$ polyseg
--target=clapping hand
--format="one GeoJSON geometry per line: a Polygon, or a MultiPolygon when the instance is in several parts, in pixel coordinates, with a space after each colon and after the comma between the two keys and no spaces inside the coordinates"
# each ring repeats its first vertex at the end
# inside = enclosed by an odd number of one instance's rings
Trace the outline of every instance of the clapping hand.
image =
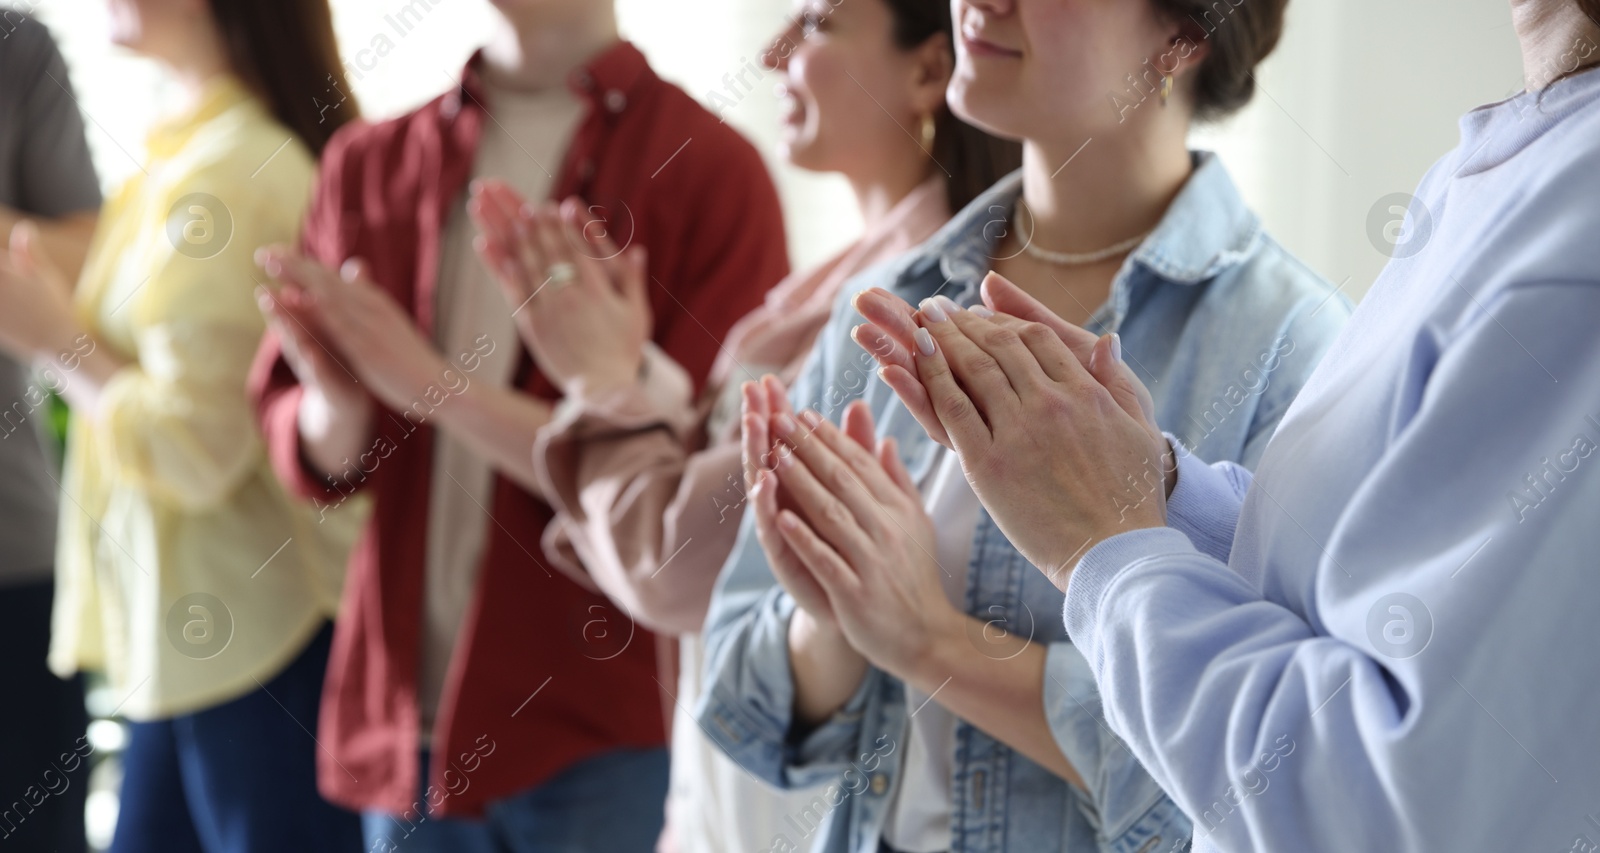
{"type": "Polygon", "coordinates": [[[569,396],[584,391],[594,393],[638,381],[644,348],[652,333],[646,254],[642,247],[618,248],[604,229],[604,220],[586,220],[588,208],[580,199],[570,198],[557,208],[549,203],[535,208],[501,180],[475,181],[468,209],[479,232],[473,246],[502,288],[520,334],[541,370],[569,396]]]}
{"type": "Polygon", "coordinates": [[[947,299],[926,301],[917,312],[882,290],[861,295],[855,304],[869,323],[856,329],[856,340],[879,357],[884,377],[932,437],[957,451],[974,490],[1008,538],[1064,592],[1077,559],[1096,543],[1124,531],[1165,525],[1165,501],[1176,479],[1171,448],[1155,423],[1150,393],[1121,359],[1120,341],[1112,335],[1098,337],[1060,320],[1001,277],[991,274],[983,285],[986,306],[965,311],[947,299]]]}

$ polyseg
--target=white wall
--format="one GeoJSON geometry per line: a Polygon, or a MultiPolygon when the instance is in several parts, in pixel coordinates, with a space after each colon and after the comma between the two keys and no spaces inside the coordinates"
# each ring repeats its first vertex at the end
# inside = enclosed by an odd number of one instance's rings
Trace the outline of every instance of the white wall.
{"type": "MultiPolygon", "coordinates": [[[[1456,117],[1474,105],[1504,97],[1520,88],[1520,69],[1506,0],[1294,0],[1287,34],[1277,54],[1260,70],[1257,102],[1223,127],[1201,129],[1196,142],[1220,150],[1253,205],[1282,242],[1354,297],[1364,292],[1386,259],[1369,237],[1368,214],[1380,197],[1411,190],[1427,167],[1456,142],[1456,117]]],[[[487,28],[491,14],[485,0],[333,0],[337,28],[356,91],[368,113],[386,115],[415,105],[442,90],[487,28]],[[399,22],[399,11],[414,3],[429,7],[411,26],[399,22]]],[[[8,0],[12,5],[32,9],[55,31],[69,57],[102,178],[109,184],[128,175],[141,155],[144,126],[163,98],[163,84],[148,64],[107,49],[104,3],[99,0],[8,0]]],[[[790,0],[700,0],[691,7],[661,0],[617,0],[624,34],[640,45],[661,73],[704,101],[756,54],[790,8],[790,0]]],[[[786,203],[793,258],[800,265],[818,260],[846,241],[860,225],[842,181],[805,174],[772,161],[776,107],[768,78],[724,112],[725,118],[768,153],[786,203]]]]}

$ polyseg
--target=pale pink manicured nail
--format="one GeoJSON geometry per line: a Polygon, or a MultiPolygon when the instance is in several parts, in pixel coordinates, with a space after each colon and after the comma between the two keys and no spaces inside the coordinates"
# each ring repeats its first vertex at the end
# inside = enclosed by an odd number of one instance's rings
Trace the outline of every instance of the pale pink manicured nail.
{"type": "Polygon", "coordinates": [[[800,412],[798,416],[801,422],[807,426],[814,429],[820,425],[822,421],[821,415],[811,409],[807,409],[800,412]]]}
{"type": "Polygon", "coordinates": [[[996,312],[983,305],[977,305],[967,310],[972,314],[981,318],[988,319],[994,317],[996,312]]]}
{"type": "Polygon", "coordinates": [[[947,315],[952,315],[963,310],[961,306],[945,295],[940,294],[933,297],[936,303],[946,311],[947,315]]]}
{"type": "Polygon", "coordinates": [[[1119,334],[1114,333],[1112,336],[1111,347],[1114,360],[1120,363],[1123,362],[1122,342],[1119,334]]]}
{"type": "Polygon", "coordinates": [[[936,300],[930,298],[922,301],[919,306],[922,313],[932,322],[938,323],[948,320],[948,316],[945,311],[936,300]]]}
{"type": "Polygon", "coordinates": [[[798,428],[794,420],[788,414],[779,414],[774,420],[774,426],[779,436],[786,436],[792,434],[797,431],[798,428]]]}
{"type": "Polygon", "coordinates": [[[914,339],[920,353],[925,357],[932,356],[936,351],[934,342],[930,334],[926,328],[919,328],[914,332],[914,339]]]}

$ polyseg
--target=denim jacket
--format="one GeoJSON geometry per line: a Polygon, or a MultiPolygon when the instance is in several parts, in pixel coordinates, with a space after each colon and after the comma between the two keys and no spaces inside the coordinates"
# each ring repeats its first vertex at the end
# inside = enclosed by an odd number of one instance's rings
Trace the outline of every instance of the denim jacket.
{"type": "MultiPolygon", "coordinates": [[[[1350,312],[1346,300],[1265,234],[1214,154],[1195,153],[1194,171],[1156,229],[1126,261],[1088,328],[1121,334],[1124,357],[1154,394],[1159,424],[1204,458],[1254,465],[1284,411],[1350,312]]],[[[964,609],[987,626],[971,639],[979,649],[1005,655],[996,639],[1010,632],[1049,647],[1042,694],[1055,741],[1088,785],[1080,790],[972,725],[957,723],[951,850],[972,853],[1102,850],[1108,853],[1164,853],[1188,849],[1192,825],[1105,724],[1099,694],[1086,662],[1069,641],[1059,618],[1064,596],[1011,545],[986,512],[980,514],[970,559],[964,609]]],[[[752,775],[783,788],[799,788],[829,782],[809,808],[783,821],[786,829],[766,850],[815,850],[824,853],[875,853],[901,764],[899,752],[910,714],[902,681],[873,667],[839,713],[801,738],[790,737],[794,693],[786,635],[794,601],[775,581],[746,512],[737,543],[719,579],[706,626],[706,688],[696,712],[700,726],[752,775]]],[[[813,407],[835,422],[851,400],[866,399],[883,435],[894,435],[911,473],[920,483],[947,450],[931,440],[875,372],[874,360],[848,337],[861,318],[849,303],[854,293],[879,285],[914,304],[939,292],[964,305],[974,304],[1022,186],[1015,173],[977,199],[923,246],[848,283],[791,394],[795,408],[813,407]]]]}

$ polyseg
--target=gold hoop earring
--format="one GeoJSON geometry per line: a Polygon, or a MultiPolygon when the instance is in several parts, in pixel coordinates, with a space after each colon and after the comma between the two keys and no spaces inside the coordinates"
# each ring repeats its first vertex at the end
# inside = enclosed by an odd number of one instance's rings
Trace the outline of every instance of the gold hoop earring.
{"type": "Polygon", "coordinates": [[[1163,74],[1161,83],[1160,94],[1160,102],[1163,107],[1167,106],[1169,100],[1172,92],[1174,81],[1174,77],[1169,74],[1163,74]]]}
{"type": "Polygon", "coordinates": [[[931,113],[924,115],[921,125],[921,145],[923,149],[931,155],[937,131],[934,117],[931,113]]]}

